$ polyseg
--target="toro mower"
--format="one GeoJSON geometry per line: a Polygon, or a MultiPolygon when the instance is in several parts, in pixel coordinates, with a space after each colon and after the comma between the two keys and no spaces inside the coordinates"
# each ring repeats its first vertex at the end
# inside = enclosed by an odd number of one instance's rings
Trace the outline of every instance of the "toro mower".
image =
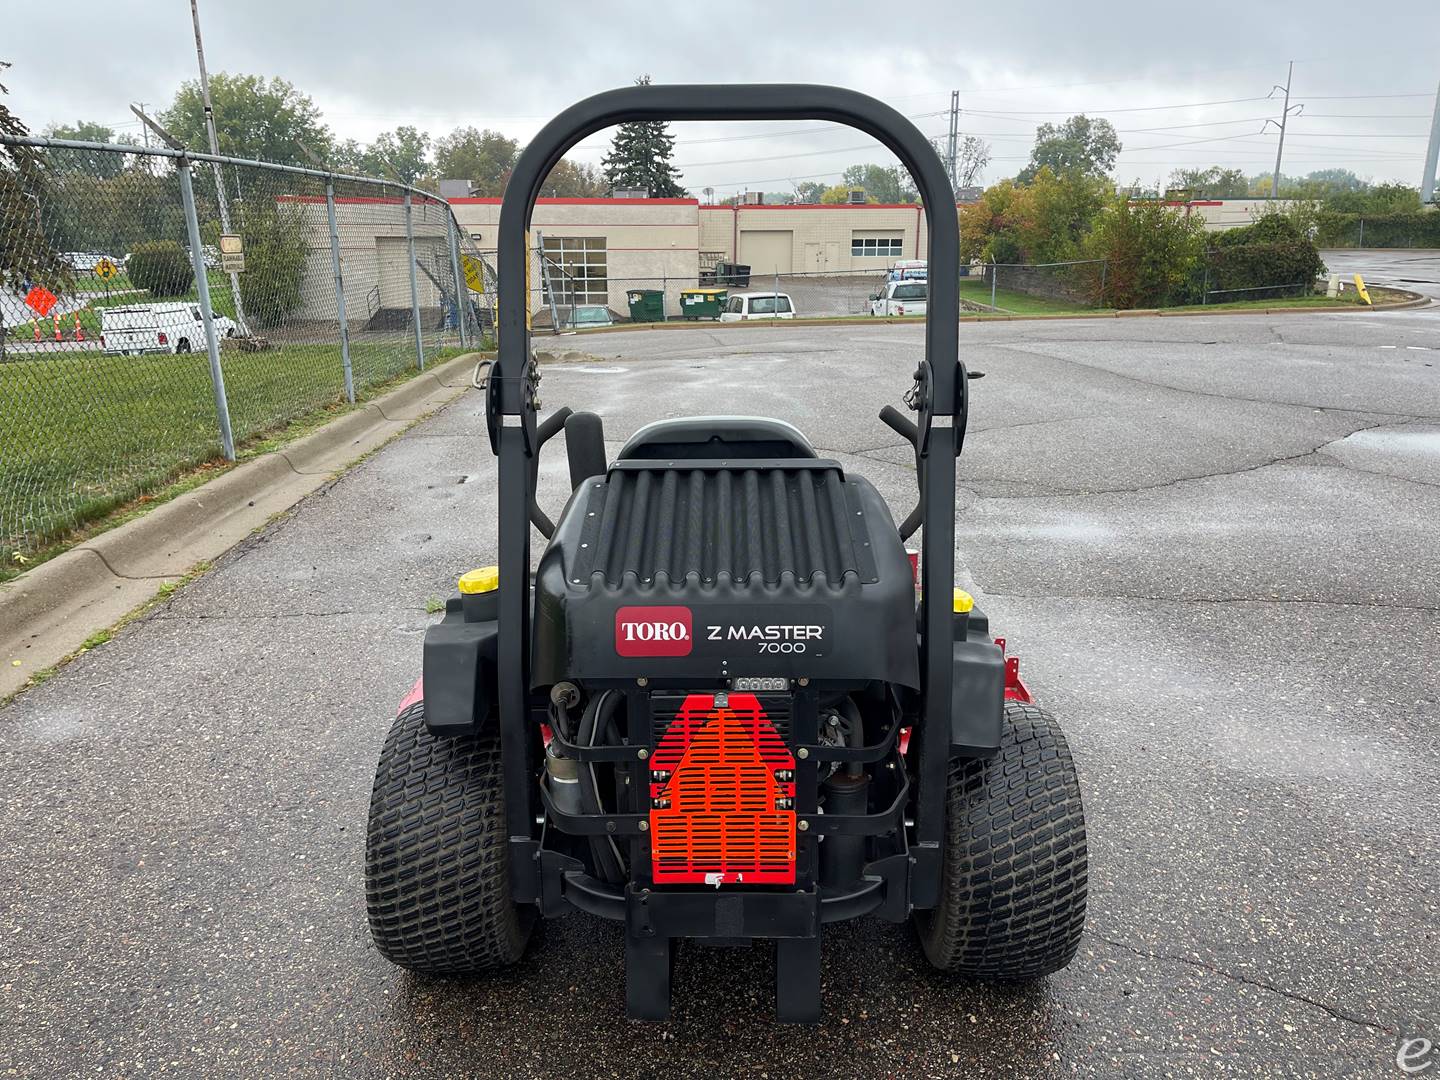
{"type": "Polygon", "coordinates": [[[602,93],[564,111],[535,137],[517,162],[500,212],[498,357],[485,386],[488,434],[498,461],[499,566],[467,573],[423,644],[423,677],[403,702],[380,758],[369,816],[366,875],[369,927],[381,954],[421,973],[475,973],[519,962],[537,918],[582,911],[624,924],[627,1013],[648,1020],[668,1017],[672,966],[679,941],[736,946],[774,940],[777,1014],[782,1021],[815,1022],[821,1013],[821,941],[827,924],[867,916],[911,922],[933,966],[984,980],[1031,980],[1063,968],[1075,954],[1084,922],[1088,863],[1080,791],[1070,753],[1055,721],[1035,704],[986,616],[953,584],[956,463],[965,432],[969,381],[958,356],[958,226],[950,185],[931,143],[897,111],[857,92],[812,85],[645,86],[602,93]],[[920,501],[899,526],[873,484],[818,455],[801,431],[779,420],[733,415],[660,420],[639,429],[611,460],[598,415],[561,408],[542,421],[527,313],[528,222],[544,176],[577,141],[622,121],[716,120],[830,120],[859,128],[889,147],[912,172],[928,219],[929,305],[924,354],[905,399],[914,416],[887,405],[879,418],[914,447],[920,501]],[[547,440],[563,430],[573,494],[553,524],[536,501],[538,459],[547,440]],[[531,527],[549,540],[532,576],[531,527]],[[904,545],[924,525],[920,553],[904,545]]]}

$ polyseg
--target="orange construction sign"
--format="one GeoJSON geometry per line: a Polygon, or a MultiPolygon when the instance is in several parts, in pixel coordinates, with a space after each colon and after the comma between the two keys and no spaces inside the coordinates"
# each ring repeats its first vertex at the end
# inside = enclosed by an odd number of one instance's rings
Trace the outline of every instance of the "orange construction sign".
{"type": "Polygon", "coordinates": [[[32,286],[26,295],[25,303],[38,313],[42,317],[46,316],[58,301],[57,297],[42,286],[32,286]]]}

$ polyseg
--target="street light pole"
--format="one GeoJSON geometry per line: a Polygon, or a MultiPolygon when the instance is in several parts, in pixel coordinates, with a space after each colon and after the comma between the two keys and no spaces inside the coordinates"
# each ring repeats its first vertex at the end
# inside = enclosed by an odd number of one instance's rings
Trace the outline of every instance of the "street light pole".
{"type": "MultiPolygon", "coordinates": [[[[210,93],[198,12],[197,0],[191,0],[192,20],[197,51],[203,108],[211,155],[219,156],[218,139],[210,93]]],[[[231,223],[221,164],[217,161],[212,163],[222,232],[231,233],[231,223]]],[[[229,274],[237,325],[241,334],[248,336],[249,332],[236,271],[229,274]]]]}

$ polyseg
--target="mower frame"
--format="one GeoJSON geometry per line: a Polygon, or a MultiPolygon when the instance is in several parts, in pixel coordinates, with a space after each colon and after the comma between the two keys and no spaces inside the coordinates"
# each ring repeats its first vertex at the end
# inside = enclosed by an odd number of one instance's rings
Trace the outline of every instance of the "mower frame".
{"type": "MultiPolygon", "coordinates": [[[[922,611],[920,622],[921,709],[909,752],[918,756],[908,872],[904,893],[907,908],[933,908],[939,900],[952,697],[952,606],[956,459],[963,442],[968,402],[967,375],[958,355],[959,224],[950,183],[933,146],[910,120],[875,98],[842,88],[803,84],[638,85],[591,96],[560,113],[531,140],[513,170],[501,208],[498,247],[499,354],[487,383],[487,422],[492,448],[499,460],[498,706],[512,899],[549,908],[541,851],[533,731],[546,706],[531,693],[531,515],[540,438],[537,421],[539,370],[532,358],[528,307],[529,231],[533,209],[546,175],[576,143],[599,130],[624,122],[703,120],[821,120],[845,124],[870,134],[894,153],[909,170],[922,200],[928,228],[929,301],[924,357],[916,372],[918,514],[924,524],[921,571],[922,611]]],[[[783,942],[781,949],[818,950],[818,937],[783,942]]],[[[774,918],[785,922],[785,896],[750,901],[777,906],[774,918]]]]}

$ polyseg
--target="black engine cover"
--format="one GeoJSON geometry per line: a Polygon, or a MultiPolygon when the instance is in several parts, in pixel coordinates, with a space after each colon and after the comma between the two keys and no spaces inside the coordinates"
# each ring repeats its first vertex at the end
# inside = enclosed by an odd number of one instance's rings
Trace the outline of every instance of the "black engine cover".
{"type": "Polygon", "coordinates": [[[539,566],[533,624],[532,684],[545,687],[559,681],[648,678],[712,680],[749,676],[805,677],[828,685],[880,680],[918,688],[918,652],[914,630],[915,593],[911,568],[888,507],[868,480],[845,476],[837,462],[821,459],[620,461],[601,479],[588,480],[573,495],[539,566]]]}

